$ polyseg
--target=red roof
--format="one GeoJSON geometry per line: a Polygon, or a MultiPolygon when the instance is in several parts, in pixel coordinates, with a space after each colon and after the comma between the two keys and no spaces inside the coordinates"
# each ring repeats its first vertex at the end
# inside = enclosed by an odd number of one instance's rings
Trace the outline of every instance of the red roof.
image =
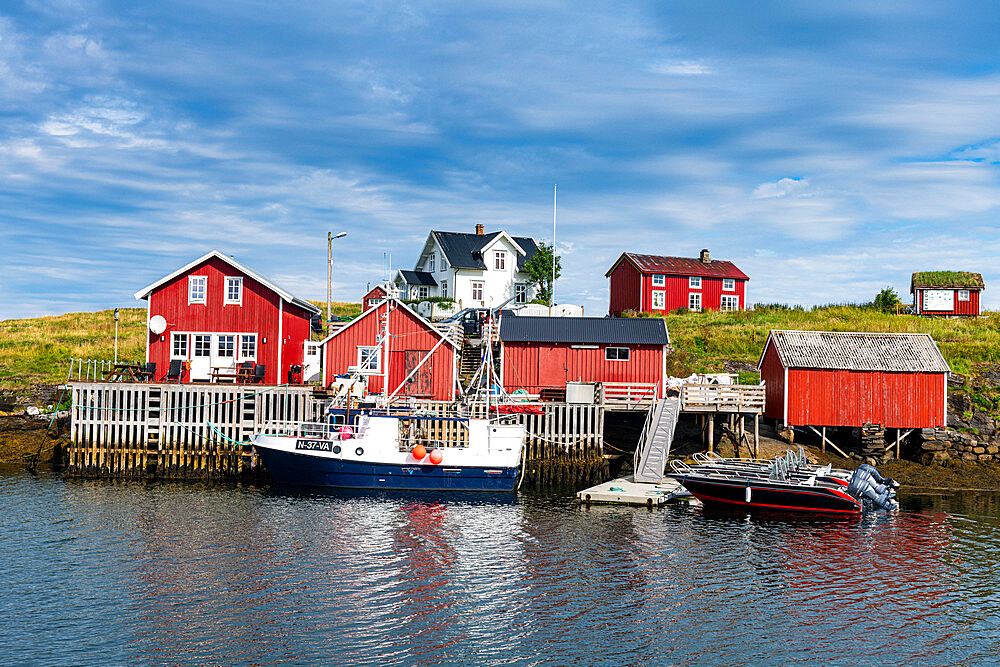
{"type": "Polygon", "coordinates": [[[749,280],[749,277],[729,261],[715,260],[706,263],[697,258],[662,256],[631,253],[626,252],[618,259],[605,276],[609,276],[620,262],[627,259],[642,273],[674,275],[716,277],[749,280]]]}

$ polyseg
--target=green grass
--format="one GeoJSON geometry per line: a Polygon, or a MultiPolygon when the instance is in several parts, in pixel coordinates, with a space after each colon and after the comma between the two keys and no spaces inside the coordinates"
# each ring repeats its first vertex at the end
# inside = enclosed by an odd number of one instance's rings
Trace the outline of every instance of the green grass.
{"type": "Polygon", "coordinates": [[[913,275],[913,283],[918,286],[953,287],[957,288],[966,287],[983,287],[981,274],[961,271],[926,271],[924,272],[918,272],[913,275]]]}

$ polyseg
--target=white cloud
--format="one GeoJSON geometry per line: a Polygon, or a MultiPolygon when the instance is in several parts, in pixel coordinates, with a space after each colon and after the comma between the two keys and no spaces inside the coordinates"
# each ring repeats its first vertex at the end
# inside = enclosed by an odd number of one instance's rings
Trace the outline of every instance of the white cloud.
{"type": "Polygon", "coordinates": [[[713,69],[705,63],[701,61],[691,60],[671,60],[654,63],[649,67],[649,71],[656,74],[688,76],[695,75],[705,75],[713,73],[713,69]]]}
{"type": "Polygon", "coordinates": [[[803,179],[783,178],[775,182],[763,183],[757,186],[753,191],[751,198],[756,199],[779,198],[800,195],[806,192],[809,186],[808,180],[803,179]]]}

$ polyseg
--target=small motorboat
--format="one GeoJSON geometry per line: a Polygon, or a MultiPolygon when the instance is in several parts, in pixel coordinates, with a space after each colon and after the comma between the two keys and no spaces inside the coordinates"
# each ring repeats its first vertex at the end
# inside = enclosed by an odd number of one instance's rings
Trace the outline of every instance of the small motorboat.
{"type": "Polygon", "coordinates": [[[865,464],[853,472],[809,463],[801,446],[797,452],[791,450],[771,461],[755,459],[726,459],[712,454],[695,456],[695,464],[689,465],[677,460],[671,462],[672,472],[666,476],[676,479],[697,498],[705,504],[788,511],[857,514],[867,509],[898,510],[895,491],[899,483],[881,476],[873,466],[865,464]]]}

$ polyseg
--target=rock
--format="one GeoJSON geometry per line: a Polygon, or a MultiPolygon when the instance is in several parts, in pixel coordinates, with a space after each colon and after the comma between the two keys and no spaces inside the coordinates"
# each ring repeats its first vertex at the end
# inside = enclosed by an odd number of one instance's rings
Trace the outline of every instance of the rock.
{"type": "Polygon", "coordinates": [[[977,455],[970,453],[966,452],[961,454],[960,459],[967,461],[977,461],[978,459],[977,455]]]}
{"type": "Polygon", "coordinates": [[[960,375],[955,373],[951,373],[948,377],[948,385],[954,387],[961,387],[965,386],[966,382],[964,377],[960,375]]]}
{"type": "Polygon", "coordinates": [[[945,452],[926,452],[921,457],[921,463],[926,466],[937,464],[938,465],[944,465],[950,461],[950,457],[945,452]]]}
{"type": "Polygon", "coordinates": [[[986,448],[982,446],[975,446],[972,448],[972,452],[979,455],[986,454],[986,448]]]}
{"type": "Polygon", "coordinates": [[[978,455],[978,460],[981,461],[988,461],[992,460],[993,456],[986,454],[982,454],[978,455]]]}
{"type": "Polygon", "coordinates": [[[927,451],[931,452],[938,451],[944,451],[947,445],[947,441],[929,440],[931,441],[926,441],[920,446],[923,451],[927,451]]]}
{"type": "Polygon", "coordinates": [[[995,455],[999,452],[1000,452],[1000,448],[996,445],[990,445],[986,447],[986,451],[988,454],[995,455]]]}
{"type": "Polygon", "coordinates": [[[26,410],[26,414],[30,416],[37,416],[42,414],[42,410],[35,406],[29,406],[26,410]]]}

